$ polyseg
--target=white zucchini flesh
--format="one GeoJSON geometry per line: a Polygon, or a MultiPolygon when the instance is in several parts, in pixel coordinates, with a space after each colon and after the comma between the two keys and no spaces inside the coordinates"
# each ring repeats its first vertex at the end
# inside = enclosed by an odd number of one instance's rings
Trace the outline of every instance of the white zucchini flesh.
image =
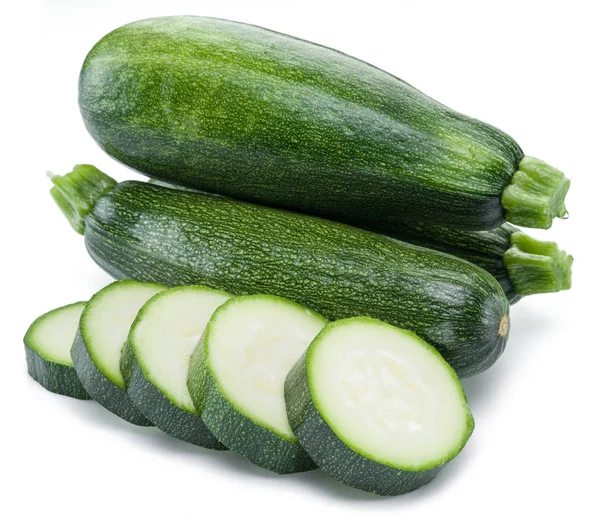
{"type": "Polygon", "coordinates": [[[82,315],[80,323],[80,332],[90,358],[99,371],[111,382],[122,389],[125,389],[125,384],[120,368],[120,362],[121,352],[127,339],[130,328],[139,310],[151,297],[160,292],[166,290],[164,286],[152,283],[145,283],[128,280],[115,282],[98,292],[89,302],[82,315]]]}
{"type": "Polygon", "coordinates": [[[443,462],[462,442],[469,423],[469,414],[465,409],[465,397],[454,373],[438,354],[429,345],[412,333],[381,324],[369,323],[346,324],[342,329],[329,332],[316,342],[308,357],[307,370],[315,404],[337,436],[351,448],[376,461],[403,469],[422,470],[443,462]]]}
{"type": "Polygon", "coordinates": [[[326,320],[318,314],[295,303],[275,296],[257,295],[234,298],[216,311],[209,324],[209,332],[205,341],[207,362],[213,378],[224,396],[244,414],[257,424],[270,430],[284,439],[295,442],[296,440],[288,422],[284,397],[284,384],[287,374],[325,324],[326,320]]]}
{"type": "Polygon", "coordinates": [[[89,399],[90,397],[79,380],[72,361],[70,351],[77,332],[79,320],[85,306],[85,302],[79,302],[55,309],[39,317],[31,324],[24,337],[27,366],[30,376],[49,391],[79,399],[89,399]]]}
{"type": "Polygon", "coordinates": [[[296,437],[315,463],[334,478],[352,487],[382,495],[395,495],[412,491],[431,481],[443,467],[461,451],[473,431],[474,423],[463,389],[455,372],[434,348],[413,333],[370,318],[360,317],[335,321],[327,325],[315,338],[304,355],[289,373],[285,383],[285,397],[288,419],[296,437]]]}
{"type": "Polygon", "coordinates": [[[197,413],[187,387],[187,378],[190,358],[200,339],[209,320],[215,309],[233,296],[228,293],[199,286],[188,286],[170,289],[155,296],[144,305],[132,327],[129,336],[129,343],[144,377],[163,393],[175,406],[192,413],[197,413]]]}
{"type": "Polygon", "coordinates": [[[49,361],[67,366],[73,367],[70,351],[76,333],[80,318],[85,306],[85,302],[80,302],[58,308],[47,313],[36,319],[27,332],[24,339],[26,345],[41,357],[49,361]]]}

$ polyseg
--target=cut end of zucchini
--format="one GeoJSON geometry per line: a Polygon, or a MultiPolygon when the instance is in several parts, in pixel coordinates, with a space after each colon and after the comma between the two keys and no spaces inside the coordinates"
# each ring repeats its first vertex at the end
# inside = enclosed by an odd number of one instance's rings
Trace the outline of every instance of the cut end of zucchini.
{"type": "Polygon", "coordinates": [[[356,318],[332,324],[321,333],[309,349],[307,357],[307,374],[311,392],[315,406],[337,436],[356,452],[372,460],[397,469],[412,471],[421,471],[439,466],[454,457],[462,448],[472,430],[472,417],[466,405],[465,396],[457,376],[436,350],[414,334],[368,318],[356,318]]]}
{"type": "Polygon", "coordinates": [[[297,442],[288,422],[283,394],[286,375],[326,323],[324,318],[298,304],[278,297],[266,295],[235,297],[217,310],[211,320],[204,342],[209,369],[225,396],[243,413],[257,424],[268,429],[285,440],[297,442]]]}
{"type": "Polygon", "coordinates": [[[570,186],[570,180],[565,177],[564,173],[538,159],[526,156],[519,162],[519,168],[514,174],[510,183],[505,189],[502,195],[502,205],[505,210],[506,220],[516,225],[525,227],[549,229],[555,217],[566,218],[568,214],[564,201],[570,186]]]}
{"type": "Polygon", "coordinates": [[[187,387],[187,377],[190,358],[199,341],[209,319],[215,309],[233,296],[228,293],[199,286],[176,287],[160,293],[151,298],[139,312],[129,334],[130,349],[145,377],[169,399],[173,405],[189,412],[196,413],[194,406],[187,387]]]}
{"type": "Polygon", "coordinates": [[[153,296],[167,289],[163,285],[152,283],[145,283],[129,280],[115,281],[104,288],[91,298],[82,314],[79,328],[88,353],[95,366],[108,380],[121,389],[126,388],[120,365],[121,352],[127,339],[130,328],[140,308],[153,296]]]}
{"type": "Polygon", "coordinates": [[[50,191],[53,198],[76,232],[84,234],[85,218],[89,213],[97,199],[102,195],[112,189],[116,181],[91,165],[76,165],[70,173],[60,176],[49,173],[54,186],[50,191]]]}
{"type": "Polygon", "coordinates": [[[85,302],[80,302],[55,309],[41,316],[34,321],[25,335],[24,340],[28,370],[30,376],[49,391],[79,399],[86,399],[90,398],[77,376],[70,354],[70,350],[77,331],[80,316],[85,306],[85,302]]]}
{"type": "Polygon", "coordinates": [[[443,467],[461,451],[474,430],[474,421],[466,402],[465,394],[455,372],[435,349],[413,333],[370,318],[359,317],[336,321],[327,325],[313,341],[302,359],[298,361],[286,379],[285,396],[289,422],[300,443],[320,468],[344,484],[381,495],[396,495],[414,490],[431,481],[443,467]]]}
{"type": "Polygon", "coordinates": [[[516,293],[520,296],[561,291],[570,289],[573,257],[560,249],[555,242],[537,240],[520,231],[511,235],[511,246],[504,256],[503,260],[516,293]]]}

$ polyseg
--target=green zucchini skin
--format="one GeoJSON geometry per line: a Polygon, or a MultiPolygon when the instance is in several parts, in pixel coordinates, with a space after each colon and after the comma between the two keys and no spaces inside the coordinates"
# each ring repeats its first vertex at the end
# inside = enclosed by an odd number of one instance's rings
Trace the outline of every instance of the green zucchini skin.
{"type": "Polygon", "coordinates": [[[32,378],[50,392],[84,400],[91,399],[81,383],[74,368],[63,364],[52,362],[41,357],[31,348],[25,345],[26,361],[29,374],[32,378]]]}
{"type": "Polygon", "coordinates": [[[369,316],[412,331],[433,345],[462,377],[474,375],[490,367],[502,353],[507,339],[509,304],[499,284],[490,274],[464,260],[331,221],[195,192],[171,189],[148,183],[130,181],[119,184],[99,198],[85,219],[85,242],[91,257],[112,276],[157,282],[169,286],[199,284],[237,294],[270,293],[296,301],[332,320],[357,316],[369,316]]]}
{"type": "Polygon", "coordinates": [[[191,357],[188,378],[188,389],[195,405],[208,429],[228,448],[242,455],[258,466],[278,474],[286,474],[316,469],[317,466],[299,443],[286,441],[268,429],[259,425],[234,408],[221,392],[212,375],[206,372],[204,336],[191,357]]]}
{"type": "Polygon", "coordinates": [[[287,376],[284,389],[288,419],[294,433],[302,444],[310,453],[317,465],[334,478],[349,486],[384,496],[397,495],[415,490],[431,481],[445,465],[443,464],[424,471],[403,471],[377,463],[355,452],[342,442],[327,424],[314,405],[310,394],[306,369],[306,354],[296,364],[287,376]]]}
{"type": "Polygon", "coordinates": [[[523,297],[516,293],[514,286],[503,260],[505,254],[511,247],[511,238],[512,234],[519,231],[516,227],[506,223],[494,229],[482,231],[464,231],[439,225],[423,223],[406,223],[397,233],[397,238],[406,242],[443,252],[466,260],[480,267],[495,277],[502,287],[508,300],[512,304],[516,303],[523,297]]]}
{"type": "Polygon", "coordinates": [[[107,409],[121,418],[135,425],[142,426],[154,426],[133,404],[127,395],[126,391],[109,380],[94,364],[89,354],[85,343],[81,335],[81,331],[78,329],[71,351],[72,360],[79,379],[89,395],[107,409]]]}
{"type": "Polygon", "coordinates": [[[203,447],[216,450],[223,450],[227,449],[207,428],[198,414],[193,414],[174,405],[159,389],[146,379],[136,360],[135,356],[131,356],[134,364],[127,383],[128,387],[127,392],[131,400],[139,410],[143,414],[160,429],[169,435],[181,440],[203,447]]]}
{"type": "Polygon", "coordinates": [[[331,218],[394,234],[402,221],[432,222],[467,230],[486,230],[506,221],[501,197],[524,155],[517,143],[501,130],[448,109],[401,80],[373,66],[329,48],[247,24],[211,18],[180,16],[143,20],[120,27],[100,40],[86,57],[79,78],[79,103],[85,125],[98,144],[112,157],[149,176],[245,200],[331,218]]]}

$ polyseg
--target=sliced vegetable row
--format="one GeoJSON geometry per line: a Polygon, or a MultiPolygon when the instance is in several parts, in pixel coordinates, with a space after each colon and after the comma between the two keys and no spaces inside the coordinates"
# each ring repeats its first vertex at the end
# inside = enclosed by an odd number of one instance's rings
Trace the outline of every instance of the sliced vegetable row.
{"type": "Polygon", "coordinates": [[[345,484],[382,495],[406,493],[430,481],[441,468],[461,451],[473,430],[473,420],[457,375],[438,352],[415,334],[368,318],[353,318],[330,323],[319,314],[289,300],[271,295],[237,296],[200,286],[165,288],[155,284],[128,280],[111,283],[87,301],[52,311],[34,322],[25,337],[28,364],[42,362],[43,368],[30,366],[30,374],[48,390],[80,398],[92,398],[125,420],[138,425],[155,425],[174,437],[212,449],[231,449],[264,468],[281,474],[320,468],[345,484]]]}

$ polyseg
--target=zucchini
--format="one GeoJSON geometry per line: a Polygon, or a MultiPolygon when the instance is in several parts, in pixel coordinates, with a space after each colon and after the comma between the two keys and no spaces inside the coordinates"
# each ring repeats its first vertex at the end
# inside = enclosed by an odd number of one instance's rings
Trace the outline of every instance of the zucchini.
{"type": "Polygon", "coordinates": [[[322,316],[298,304],[282,298],[266,295],[254,295],[231,299],[217,309],[208,323],[204,334],[190,362],[188,382],[189,392],[205,424],[224,445],[244,456],[256,465],[280,474],[310,470],[317,467],[298,442],[288,423],[284,398],[284,382],[289,371],[311,342],[327,322],[322,316]]]}
{"type": "Polygon", "coordinates": [[[76,372],[85,389],[91,397],[107,409],[123,419],[140,426],[149,426],[153,424],[136,408],[127,395],[119,363],[122,349],[126,341],[129,329],[138,311],[150,297],[166,289],[162,285],[151,283],[141,283],[130,280],[112,282],[95,294],[89,301],[82,312],[79,325],[71,351],[71,355],[76,372]]]}
{"type": "Polygon", "coordinates": [[[251,25],[212,18],[181,16],[142,20],[118,28],[100,40],[84,60],[79,79],[79,105],[87,129],[99,145],[112,157],[152,177],[259,203],[314,214],[382,231],[394,237],[401,222],[432,222],[466,230],[487,230],[508,221],[520,226],[549,228],[553,218],[567,216],[564,200],[570,183],[561,172],[537,159],[525,156],[517,143],[502,131],[443,106],[399,79],[371,65],[331,49],[251,25]]]}
{"type": "Polygon", "coordinates": [[[359,489],[382,495],[395,495],[411,491],[431,481],[442,468],[461,451],[473,431],[474,423],[465,395],[456,374],[435,349],[414,334],[368,318],[354,318],[332,322],[322,330],[289,374],[285,383],[285,398],[289,422],[297,438],[320,468],[341,482],[359,489]]]}
{"type": "MultiPolygon", "coordinates": [[[[395,239],[447,253],[468,261],[482,268],[494,276],[500,284],[511,304],[518,302],[523,296],[567,290],[571,288],[571,270],[573,257],[561,250],[555,242],[540,241],[524,233],[514,226],[507,223],[490,230],[478,231],[467,231],[455,229],[436,224],[416,223],[404,223],[396,232],[395,239]]],[[[175,189],[187,189],[183,186],[151,179],[151,183],[175,189]]]]}
{"type": "Polygon", "coordinates": [[[472,375],[489,368],[504,350],[509,328],[509,305],[500,285],[491,275],[468,262],[445,254],[399,242],[380,235],[323,219],[191,191],[177,190],[143,182],[129,181],[117,184],[106,175],[87,166],[62,177],[54,176],[52,194],[77,231],[84,233],[86,246],[92,258],[112,276],[163,283],[169,286],[199,284],[224,290],[237,295],[267,293],[285,297],[318,312],[330,320],[361,315],[373,317],[413,331],[437,348],[462,377],[472,375]]]}
{"type": "Polygon", "coordinates": [[[566,290],[571,287],[571,269],[573,258],[553,242],[540,241],[526,234],[508,223],[487,231],[463,231],[433,224],[405,224],[396,237],[404,241],[454,255],[477,265],[490,273],[498,280],[510,302],[515,303],[524,296],[566,290]]]}
{"type": "Polygon", "coordinates": [[[120,366],[129,397],[142,414],[161,430],[174,437],[197,445],[213,449],[226,449],[205,426],[193,404],[187,388],[187,378],[190,357],[213,311],[232,295],[200,286],[173,288],[156,294],[142,307],[131,327],[127,342],[121,355],[120,366]]]}
{"type": "Polygon", "coordinates": [[[24,337],[24,342],[28,372],[33,379],[49,391],[79,399],[90,399],[78,378],[71,359],[70,351],[77,329],[80,316],[85,306],[85,302],[78,302],[55,309],[37,318],[28,329],[24,337]]]}

